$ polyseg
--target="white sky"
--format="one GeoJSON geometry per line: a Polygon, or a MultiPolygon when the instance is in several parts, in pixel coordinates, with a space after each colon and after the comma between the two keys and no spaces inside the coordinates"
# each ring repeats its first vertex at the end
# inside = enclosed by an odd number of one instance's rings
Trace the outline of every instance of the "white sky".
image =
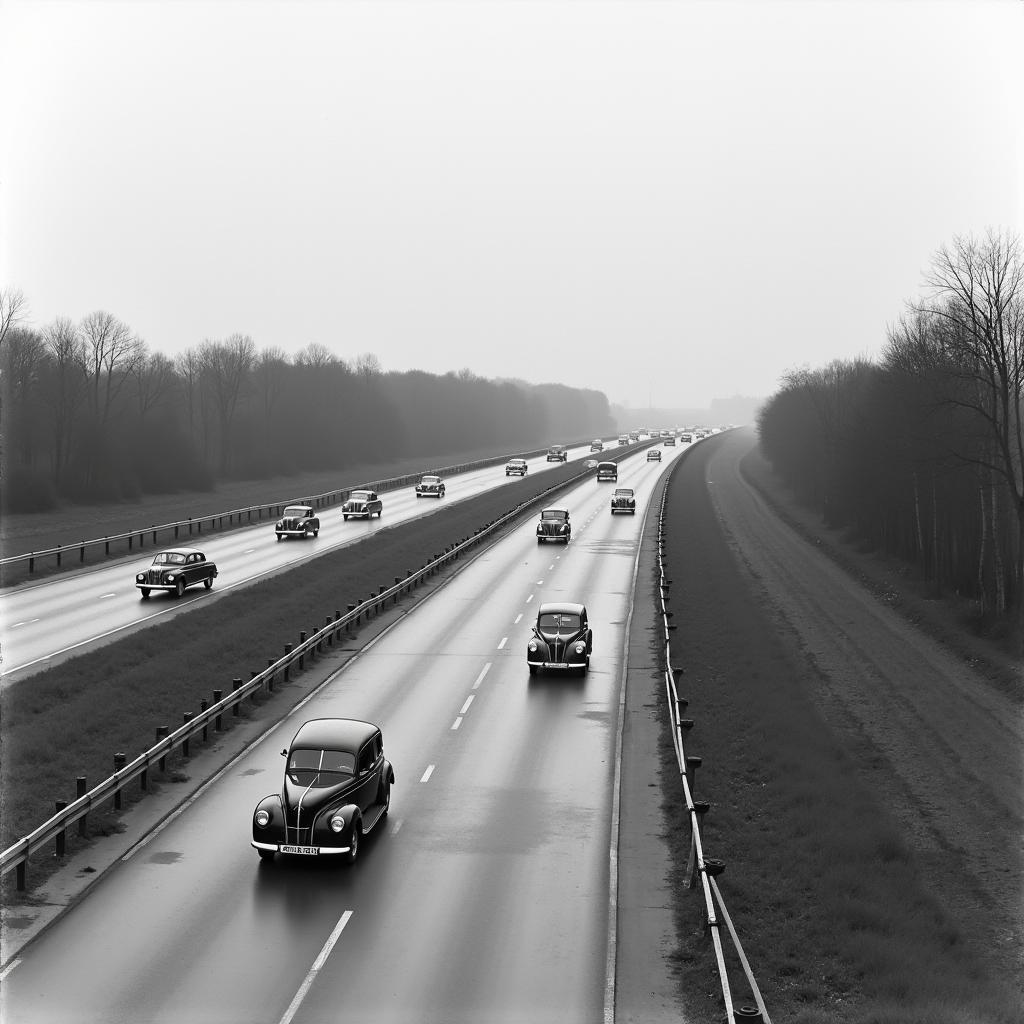
{"type": "Polygon", "coordinates": [[[386,369],[458,370],[597,388],[616,403],[673,408],[740,394],[767,397],[787,369],[881,352],[887,329],[916,295],[933,252],[955,236],[998,228],[1021,232],[1024,221],[1024,4],[1013,0],[842,2],[547,2],[203,2],[0,0],[0,284],[23,290],[34,326],[105,308],[167,356],[238,331],[290,352],[319,341],[347,359],[372,350],[386,369]]]}

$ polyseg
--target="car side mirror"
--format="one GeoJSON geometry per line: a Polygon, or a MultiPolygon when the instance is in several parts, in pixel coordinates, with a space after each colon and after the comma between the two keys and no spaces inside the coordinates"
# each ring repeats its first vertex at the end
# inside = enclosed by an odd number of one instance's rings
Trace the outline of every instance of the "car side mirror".
{"type": "Polygon", "coordinates": [[[287,749],[282,749],[281,754],[281,756],[286,757],[287,755],[287,749]]]}

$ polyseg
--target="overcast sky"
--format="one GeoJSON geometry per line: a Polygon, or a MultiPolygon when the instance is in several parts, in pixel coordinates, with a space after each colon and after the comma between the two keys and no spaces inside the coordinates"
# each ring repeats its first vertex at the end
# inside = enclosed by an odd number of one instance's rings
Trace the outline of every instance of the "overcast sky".
{"type": "Polygon", "coordinates": [[[386,370],[456,371],[594,387],[620,405],[691,406],[734,395],[769,396],[788,368],[881,353],[887,328],[921,290],[921,277],[936,249],[956,236],[995,227],[1021,233],[1024,216],[1024,4],[1013,0],[842,2],[550,2],[124,2],[0,0],[0,285],[23,290],[33,326],[103,308],[127,322],[155,350],[168,355],[237,332],[290,353],[318,341],[347,359],[372,351],[386,370]]]}

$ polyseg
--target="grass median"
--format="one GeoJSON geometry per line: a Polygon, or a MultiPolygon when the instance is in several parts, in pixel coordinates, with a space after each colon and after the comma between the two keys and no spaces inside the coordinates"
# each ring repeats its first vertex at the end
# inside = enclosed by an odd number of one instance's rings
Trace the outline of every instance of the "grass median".
{"type": "MultiPolygon", "coordinates": [[[[5,849],[53,815],[56,800],[74,801],[77,777],[84,776],[90,789],[112,774],[114,753],[124,752],[129,762],[153,745],[156,727],[178,728],[184,712],[197,712],[203,699],[211,703],[215,688],[229,693],[233,678],[247,679],[283,654],[283,645],[322,627],[326,617],[361,601],[409,573],[537,494],[577,476],[582,466],[570,463],[534,478],[527,477],[481,495],[381,531],[366,540],[324,555],[302,566],[211,601],[197,600],[195,609],[10,685],[0,695],[3,749],[0,818],[0,848],[5,849]]],[[[29,884],[36,885],[55,867],[52,855],[40,855],[28,868],[29,884]]],[[[90,813],[90,830],[100,833],[119,828],[113,811],[90,813]]],[[[168,759],[167,772],[151,779],[153,786],[173,780],[182,763],[179,754],[168,759]]],[[[268,698],[265,714],[283,714],[290,705],[286,697],[268,698]]],[[[69,856],[81,842],[73,828],[67,834],[69,856]]],[[[3,882],[5,899],[13,899],[13,871],[3,882]]],[[[124,801],[140,798],[137,785],[127,788],[124,801]]],[[[246,714],[260,714],[260,708],[246,703],[246,714]]]]}

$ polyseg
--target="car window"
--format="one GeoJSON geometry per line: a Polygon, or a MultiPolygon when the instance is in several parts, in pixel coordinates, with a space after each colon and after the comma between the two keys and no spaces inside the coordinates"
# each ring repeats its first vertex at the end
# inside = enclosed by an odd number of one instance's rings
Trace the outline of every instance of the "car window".
{"type": "Polygon", "coordinates": [[[357,771],[361,773],[372,767],[376,760],[376,754],[375,745],[372,741],[363,748],[360,754],[357,767],[357,771]]]}
{"type": "Polygon", "coordinates": [[[287,772],[290,779],[296,784],[318,788],[336,785],[346,776],[353,776],[355,772],[355,757],[351,752],[326,749],[298,748],[291,752],[287,772]]]}
{"type": "Polygon", "coordinates": [[[548,632],[558,631],[563,632],[571,631],[576,632],[580,627],[580,615],[575,613],[559,612],[542,613],[538,619],[538,627],[542,630],[548,632]]]}

